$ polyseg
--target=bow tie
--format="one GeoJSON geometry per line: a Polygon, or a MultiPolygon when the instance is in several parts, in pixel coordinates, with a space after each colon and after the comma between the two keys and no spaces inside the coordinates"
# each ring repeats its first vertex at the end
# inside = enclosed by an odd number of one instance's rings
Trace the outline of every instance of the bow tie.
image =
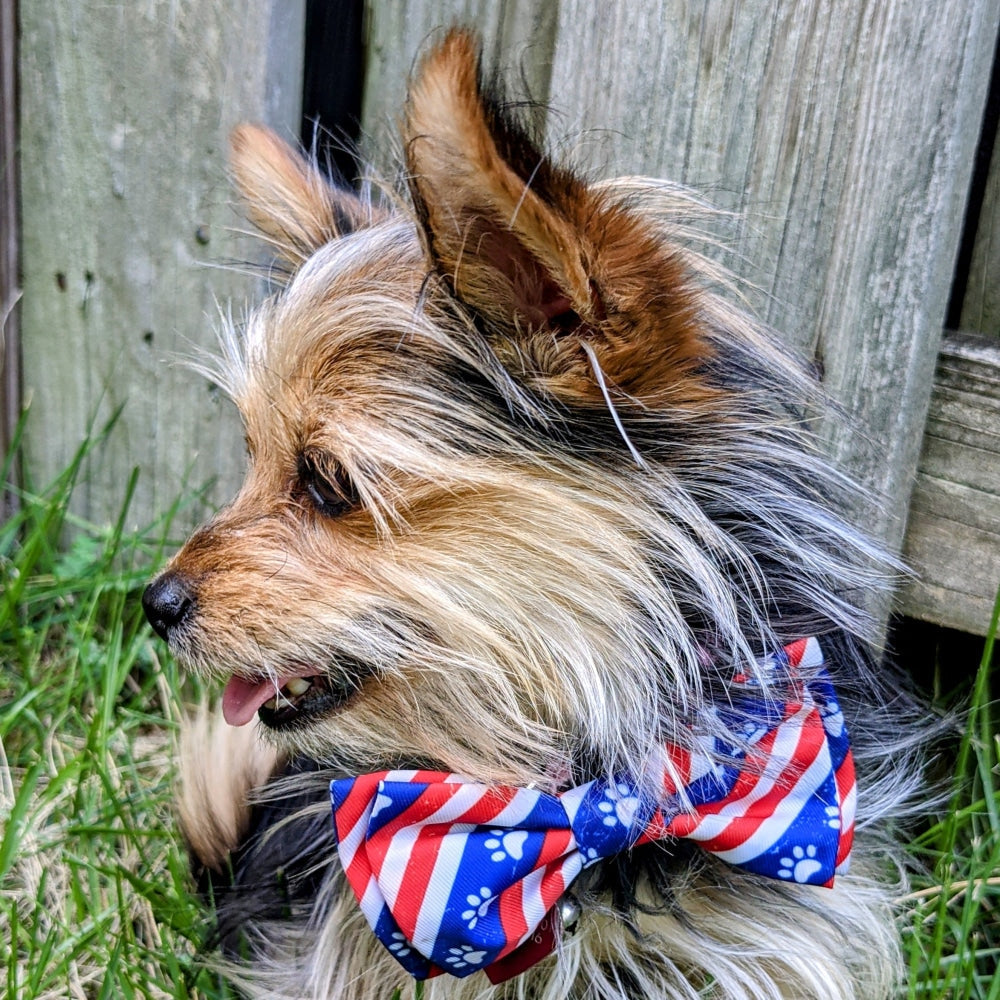
{"type": "Polygon", "coordinates": [[[684,838],[730,863],[776,880],[831,886],[834,875],[846,871],[852,842],[856,787],[847,731],[816,638],[797,641],[764,660],[755,678],[736,677],[727,704],[707,710],[733,734],[733,743],[692,730],[691,745],[664,747],[662,792],[648,795],[649,784],[629,777],[592,781],[554,795],[532,789],[476,784],[451,773],[411,770],[387,771],[332,781],[331,794],[340,862],[363,913],[378,938],[411,975],[421,980],[445,972],[461,978],[483,968],[492,981],[501,982],[535,963],[554,949],[558,930],[554,909],[575,878],[587,867],[645,842],[684,838]],[[778,690],[791,694],[787,701],[776,701],[778,690]]]}

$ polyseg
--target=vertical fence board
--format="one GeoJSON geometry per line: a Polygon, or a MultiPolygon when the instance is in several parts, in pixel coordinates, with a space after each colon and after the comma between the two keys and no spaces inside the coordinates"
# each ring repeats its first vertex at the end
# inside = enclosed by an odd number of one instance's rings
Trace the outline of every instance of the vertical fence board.
{"type": "MultiPolygon", "coordinates": [[[[828,421],[820,428],[833,458],[886,502],[871,529],[894,549],[901,547],[912,483],[921,483],[907,550],[926,574],[927,587],[903,592],[905,611],[973,628],[986,590],[995,531],[970,516],[966,455],[945,456],[930,434],[918,478],[918,459],[989,75],[1000,10],[986,0],[950,5],[892,0],[883,4],[857,4],[842,0],[760,0],[694,5],[672,0],[601,4],[564,0],[557,4],[445,0],[434,3],[371,4],[365,123],[369,130],[396,117],[414,54],[436,26],[461,21],[480,28],[488,64],[521,65],[535,96],[551,102],[545,125],[550,146],[595,174],[642,173],[686,182],[742,221],[720,220],[722,238],[733,242],[725,261],[744,282],[757,311],[794,346],[819,360],[828,389],[850,418],[828,421]],[[965,528],[958,558],[941,543],[939,526],[958,517],[965,528]],[[983,571],[962,595],[950,583],[956,566],[972,558],[983,571]],[[957,603],[946,616],[931,591],[957,603]]],[[[981,233],[966,309],[989,310],[998,254],[988,225],[981,233]]],[[[990,395],[971,389],[963,418],[977,424],[988,417],[990,395]]],[[[996,164],[983,213],[996,214],[999,168],[996,164]]]]}
{"type": "Polygon", "coordinates": [[[484,64],[491,69],[499,65],[519,76],[523,91],[541,105],[548,99],[548,81],[558,4],[548,0],[402,0],[392,4],[370,2],[367,6],[368,26],[366,75],[362,120],[369,139],[368,153],[384,173],[396,167],[387,151],[392,146],[406,88],[406,81],[416,57],[441,29],[457,24],[475,27],[482,35],[484,64]]]}
{"type": "Polygon", "coordinates": [[[585,0],[562,0],[551,84],[552,100],[566,115],[554,124],[582,136],[579,155],[593,166],[674,178],[697,187],[748,219],[731,264],[763,292],[757,307],[791,342],[819,356],[831,394],[852,414],[853,426],[831,421],[822,429],[831,452],[844,467],[888,499],[887,509],[874,531],[895,548],[900,545],[929,395],[1000,11],[985,0],[960,4],[775,0],[697,5],[673,1],[594,5],[585,0]]]}
{"type": "MultiPolygon", "coordinates": [[[[554,108],[544,121],[552,146],[598,174],[645,173],[687,182],[742,218],[728,263],[743,277],[758,311],[796,346],[819,357],[830,390],[858,424],[823,427],[832,454],[855,475],[888,498],[890,508],[874,530],[897,547],[916,463],[1000,10],[987,0],[959,4],[773,0],[692,5],[673,0],[594,5],[583,0],[405,0],[397,4],[369,3],[363,123],[382,171],[392,164],[383,139],[394,127],[414,57],[436,29],[459,21],[481,30],[487,64],[521,76],[521,90],[554,108]]],[[[164,362],[213,344],[216,304],[253,293],[251,278],[201,266],[251,258],[256,251],[230,230],[241,225],[224,178],[225,135],[237,119],[264,119],[293,134],[298,119],[303,0],[272,0],[248,6],[239,19],[211,0],[113,5],[71,0],[56,6],[22,4],[20,65],[24,220],[22,317],[25,395],[33,405],[26,454],[36,484],[62,468],[85,430],[123,404],[124,416],[77,499],[80,514],[112,517],[133,464],[143,469],[132,521],[143,522],[171,501],[181,485],[220,477],[219,500],[239,475],[243,456],[235,414],[206,380],[164,362]]],[[[934,517],[954,517],[981,534],[976,512],[954,490],[972,466],[930,429],[908,549],[945,587],[937,597],[906,592],[917,612],[940,620],[950,584],[934,517]]],[[[962,325],[994,333],[999,169],[994,158],[962,325]]],[[[974,391],[968,399],[973,427],[991,394],[974,391]]]]}
{"type": "MultiPolygon", "coordinates": [[[[19,296],[19,231],[17,149],[16,66],[16,16],[15,3],[0,3],[0,463],[7,454],[15,432],[20,408],[20,355],[19,314],[16,303],[19,296]]],[[[16,506],[12,495],[5,490],[5,484],[0,480],[0,519],[5,519],[16,506]]]]}
{"type": "Polygon", "coordinates": [[[298,128],[303,12],[301,0],[275,0],[247,5],[237,18],[231,5],[199,0],[107,4],[89,0],[67,0],[58,4],[22,4],[20,64],[24,291],[22,315],[25,396],[31,407],[26,451],[35,484],[46,481],[65,465],[84,433],[122,405],[123,415],[75,497],[78,512],[101,520],[116,515],[132,466],[142,467],[131,521],[144,524],[176,497],[185,481],[193,487],[218,477],[214,500],[223,498],[243,468],[243,445],[235,412],[210,383],[170,361],[213,347],[217,300],[242,299],[252,292],[255,283],[244,274],[203,266],[252,259],[256,252],[232,231],[243,224],[233,207],[224,171],[228,129],[241,119],[267,120],[293,134],[298,128]]]}

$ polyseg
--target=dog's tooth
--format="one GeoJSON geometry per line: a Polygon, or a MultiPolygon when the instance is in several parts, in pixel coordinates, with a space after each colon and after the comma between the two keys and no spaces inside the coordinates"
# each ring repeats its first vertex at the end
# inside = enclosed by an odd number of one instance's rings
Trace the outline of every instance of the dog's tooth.
{"type": "Polygon", "coordinates": [[[277,709],[277,697],[273,697],[264,703],[262,707],[268,710],[272,711],[277,709]]]}
{"type": "Polygon", "coordinates": [[[297,697],[303,695],[312,686],[310,681],[304,678],[293,678],[287,682],[286,687],[288,691],[292,696],[297,697]]]}

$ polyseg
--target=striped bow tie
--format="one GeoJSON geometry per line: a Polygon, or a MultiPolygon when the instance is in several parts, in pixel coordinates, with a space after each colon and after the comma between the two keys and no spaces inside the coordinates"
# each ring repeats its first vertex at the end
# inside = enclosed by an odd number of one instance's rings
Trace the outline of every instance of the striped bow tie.
{"type": "Polygon", "coordinates": [[[734,744],[692,731],[694,748],[666,745],[662,795],[645,796],[634,779],[596,780],[554,795],[531,789],[476,784],[450,773],[402,770],[380,772],[330,783],[339,860],[373,932],[410,974],[421,980],[445,972],[461,978],[483,968],[498,983],[534,964],[554,948],[558,931],[554,908],[581,870],[645,842],[685,837],[732,864],[778,880],[826,886],[848,867],[856,796],[853,764],[846,728],[815,637],[793,643],[766,660],[756,678],[736,677],[729,704],[710,710],[733,735],[734,744]],[[777,690],[791,691],[790,701],[775,701],[777,690]],[[768,673],[766,694],[760,678],[768,673]]]}

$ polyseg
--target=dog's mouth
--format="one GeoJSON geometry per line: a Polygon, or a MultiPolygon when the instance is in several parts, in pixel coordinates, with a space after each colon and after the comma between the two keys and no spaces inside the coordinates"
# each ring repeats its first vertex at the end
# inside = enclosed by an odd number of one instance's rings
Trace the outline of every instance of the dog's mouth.
{"type": "Polygon", "coordinates": [[[285,673],[276,678],[262,678],[248,679],[235,675],[228,681],[223,694],[222,707],[225,720],[232,726],[244,726],[256,715],[265,726],[272,729],[283,729],[302,725],[317,717],[339,710],[359,691],[363,679],[372,672],[361,661],[350,664],[349,670],[339,663],[336,678],[323,674],[310,672],[304,667],[299,671],[285,673]]]}

